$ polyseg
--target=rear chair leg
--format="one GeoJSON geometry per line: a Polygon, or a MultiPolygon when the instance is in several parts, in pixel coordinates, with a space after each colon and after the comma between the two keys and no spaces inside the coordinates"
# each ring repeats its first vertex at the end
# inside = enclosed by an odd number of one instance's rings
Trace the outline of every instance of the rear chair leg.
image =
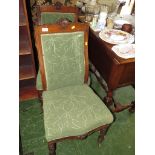
{"type": "Polygon", "coordinates": [[[49,155],[56,155],[56,143],[48,143],[49,153],[49,155]]]}

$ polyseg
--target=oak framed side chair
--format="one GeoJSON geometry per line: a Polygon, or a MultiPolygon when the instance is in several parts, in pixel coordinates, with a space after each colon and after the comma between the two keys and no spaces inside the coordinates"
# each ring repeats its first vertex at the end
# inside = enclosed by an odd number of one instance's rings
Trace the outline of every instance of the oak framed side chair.
{"type": "Polygon", "coordinates": [[[73,6],[65,6],[60,3],[61,2],[56,2],[55,4],[49,5],[36,6],[37,8],[37,12],[38,24],[36,25],[51,24],[56,23],[61,19],[66,19],[71,22],[78,22],[78,8],[73,6]]]}
{"type": "Polygon", "coordinates": [[[87,24],[77,23],[69,23],[65,25],[63,24],[54,24],[35,26],[35,42],[38,54],[42,84],[43,84],[43,91],[42,95],[44,123],[45,131],[45,136],[48,143],[49,151],[49,155],[56,155],[56,143],[66,139],[83,139],[87,136],[96,131],[100,132],[98,139],[99,145],[103,140],[105,134],[110,125],[113,121],[113,115],[102,101],[87,84],[89,67],[88,69],[88,35],[89,27],[87,24]]]}

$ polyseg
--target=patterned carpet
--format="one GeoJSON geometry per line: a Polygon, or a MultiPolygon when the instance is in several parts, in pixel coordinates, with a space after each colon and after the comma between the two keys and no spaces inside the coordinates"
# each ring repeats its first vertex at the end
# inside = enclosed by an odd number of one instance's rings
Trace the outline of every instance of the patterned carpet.
{"type": "MultiPolygon", "coordinates": [[[[115,114],[115,121],[109,129],[106,136],[104,141],[99,148],[98,144],[97,146],[97,142],[98,132],[94,133],[84,140],[66,140],[62,142],[57,144],[57,155],[135,155],[135,113],[130,113],[126,110],[115,114]]],[[[20,104],[20,129],[22,142],[23,150],[24,155],[29,153],[34,152],[34,155],[48,155],[48,150],[47,143],[44,136],[43,115],[41,112],[40,104],[38,100],[29,100],[31,101],[26,101],[20,104]]],[[[128,102],[134,100],[134,89],[130,86],[122,88],[115,90],[115,99],[121,102],[127,103],[128,102]]],[[[96,80],[95,75],[91,74],[92,83],[91,86],[97,92],[100,97],[104,97],[105,93],[96,80]]]]}

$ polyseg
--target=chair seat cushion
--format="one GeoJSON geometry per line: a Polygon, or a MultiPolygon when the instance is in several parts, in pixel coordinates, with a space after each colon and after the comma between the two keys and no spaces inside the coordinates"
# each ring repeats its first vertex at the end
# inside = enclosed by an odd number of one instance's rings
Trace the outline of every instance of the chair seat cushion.
{"type": "Polygon", "coordinates": [[[50,141],[70,136],[76,136],[84,134],[100,126],[112,123],[113,119],[113,116],[109,110],[104,104],[101,100],[93,91],[88,85],[84,84],[82,85],[78,85],[66,87],[59,89],[58,89],[51,91],[44,91],[43,94],[43,101],[44,119],[45,133],[47,141],[50,141]]]}

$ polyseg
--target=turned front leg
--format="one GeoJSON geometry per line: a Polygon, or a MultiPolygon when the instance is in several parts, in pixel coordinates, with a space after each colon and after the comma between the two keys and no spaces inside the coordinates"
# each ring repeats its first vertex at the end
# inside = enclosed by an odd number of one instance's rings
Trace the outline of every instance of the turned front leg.
{"type": "Polygon", "coordinates": [[[49,153],[49,155],[56,155],[56,143],[48,143],[49,153]]]}
{"type": "Polygon", "coordinates": [[[100,145],[103,141],[105,137],[105,135],[109,127],[109,125],[106,126],[100,130],[100,134],[98,138],[98,144],[100,145]]]}
{"type": "Polygon", "coordinates": [[[111,106],[113,103],[113,94],[112,90],[108,90],[107,93],[107,94],[104,98],[103,100],[107,106],[111,106]]]}

